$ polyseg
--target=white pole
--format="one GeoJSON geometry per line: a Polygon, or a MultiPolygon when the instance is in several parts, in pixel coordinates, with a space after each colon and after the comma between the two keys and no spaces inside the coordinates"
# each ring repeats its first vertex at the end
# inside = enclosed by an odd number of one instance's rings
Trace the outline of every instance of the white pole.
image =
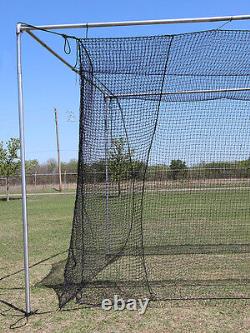
{"type": "Polygon", "coordinates": [[[62,192],[62,180],[61,165],[60,148],[59,134],[58,117],[57,109],[55,107],[54,109],[55,122],[56,134],[57,152],[57,165],[58,169],[59,183],[59,191],[62,192]]]}
{"type": "Polygon", "coordinates": [[[104,109],[105,114],[105,118],[104,122],[105,140],[105,216],[106,232],[107,250],[107,255],[111,254],[111,228],[109,214],[109,180],[108,159],[108,141],[109,137],[108,132],[108,119],[110,103],[110,99],[106,97],[105,102],[105,111],[104,109]]]}
{"type": "Polygon", "coordinates": [[[20,149],[21,155],[21,168],[22,190],[22,210],[23,232],[24,259],[25,284],[25,295],[26,311],[26,315],[29,315],[31,312],[30,297],[30,288],[29,265],[28,240],[28,233],[27,210],[27,202],[26,183],[25,160],[25,148],[24,125],[24,115],[23,98],[22,75],[21,50],[21,36],[20,25],[17,25],[17,31],[16,29],[17,39],[17,69],[18,91],[18,100],[19,122],[20,144],[21,145],[20,149]]]}
{"type": "Polygon", "coordinates": [[[21,26],[21,31],[29,31],[39,29],[50,30],[65,29],[88,28],[100,28],[120,26],[132,26],[149,25],[172,24],[181,24],[194,23],[217,22],[227,21],[246,20],[250,20],[250,15],[240,15],[236,16],[222,16],[214,17],[192,18],[188,18],[166,19],[153,20],[131,21],[109,22],[82,23],[74,24],[63,24],[51,25],[31,26],[23,24],[21,26]]]}

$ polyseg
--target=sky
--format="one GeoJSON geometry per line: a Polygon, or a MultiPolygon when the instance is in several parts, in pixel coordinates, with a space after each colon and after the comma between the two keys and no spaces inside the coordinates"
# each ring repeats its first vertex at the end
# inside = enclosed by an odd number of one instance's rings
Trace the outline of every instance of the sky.
{"type": "MultiPolygon", "coordinates": [[[[70,1],[54,0],[32,1],[28,0],[18,1],[0,1],[0,13],[2,32],[1,37],[0,60],[0,141],[5,141],[12,137],[19,137],[18,125],[17,98],[15,29],[16,22],[25,22],[33,25],[89,22],[135,20],[216,16],[250,14],[250,0],[212,0],[208,1],[196,0],[185,1],[181,0],[170,1],[156,0],[127,0],[121,1],[109,0],[101,1],[96,0],[86,1],[74,0],[70,1]]],[[[57,107],[59,118],[59,124],[62,160],[67,161],[77,157],[78,137],[79,82],[76,75],[30,38],[27,34],[23,34],[23,66],[25,123],[26,159],[37,159],[42,163],[51,158],[56,158],[56,142],[53,109],[57,107]]],[[[199,24],[146,26],[142,27],[127,27],[95,29],[89,29],[87,37],[107,37],[167,34],[203,30],[218,28],[222,23],[205,23],[199,24]]],[[[59,53],[63,54],[63,39],[40,31],[37,34],[59,53]]],[[[227,29],[250,29],[250,21],[238,21],[227,24],[227,29]]],[[[86,30],[69,30],[63,32],[84,37],[86,30]]],[[[74,55],[63,55],[70,63],[74,64],[74,55]]]]}

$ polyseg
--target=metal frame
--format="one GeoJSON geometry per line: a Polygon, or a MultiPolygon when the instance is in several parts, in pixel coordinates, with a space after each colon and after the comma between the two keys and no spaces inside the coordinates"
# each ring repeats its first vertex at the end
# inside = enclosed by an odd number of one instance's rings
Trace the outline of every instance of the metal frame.
{"type": "Polygon", "coordinates": [[[239,15],[237,16],[223,16],[213,17],[193,18],[189,18],[167,19],[153,20],[131,21],[109,22],[82,23],[74,24],[44,25],[33,27],[23,24],[21,27],[21,31],[29,31],[38,29],[51,30],[61,29],[84,28],[103,28],[107,27],[128,26],[137,26],[150,25],[173,24],[199,23],[212,22],[232,21],[235,20],[250,20],[250,15],[239,15]]]}
{"type": "Polygon", "coordinates": [[[245,87],[241,88],[234,88],[216,89],[206,90],[208,89],[200,90],[189,90],[177,91],[157,92],[144,92],[132,94],[133,93],[125,94],[118,94],[110,96],[106,96],[106,98],[134,98],[146,97],[155,96],[165,96],[169,95],[196,94],[218,93],[229,92],[237,92],[250,91],[250,87],[245,87]]]}
{"type": "Polygon", "coordinates": [[[17,25],[17,68],[18,90],[18,100],[19,122],[19,131],[20,139],[21,169],[22,191],[22,211],[23,233],[24,259],[25,283],[25,295],[26,311],[26,315],[29,315],[31,313],[30,294],[30,288],[29,265],[28,238],[28,233],[27,210],[27,201],[26,182],[25,159],[25,154],[24,117],[23,92],[22,74],[21,43],[21,35],[17,25]]]}
{"type": "MultiPolygon", "coordinates": [[[[226,16],[216,17],[194,18],[167,19],[157,20],[132,21],[114,22],[104,22],[90,23],[70,24],[31,26],[26,24],[18,23],[16,27],[17,42],[17,70],[18,92],[19,131],[21,148],[21,165],[22,187],[22,211],[23,233],[24,255],[25,288],[25,312],[27,316],[31,314],[30,291],[29,263],[28,240],[27,200],[25,162],[25,141],[24,118],[23,90],[22,69],[21,38],[22,33],[26,32],[37,42],[46,49],[74,72],[79,73],[77,69],[70,64],[39,38],[30,31],[37,30],[46,30],[87,28],[100,28],[130,26],[136,26],[168,24],[178,24],[195,23],[216,22],[246,20],[250,20],[250,15],[241,15],[237,16],[226,16]]],[[[167,92],[163,94],[190,93],[192,92],[167,92]]],[[[250,88],[240,88],[239,89],[235,89],[232,91],[250,90],[250,88]]],[[[217,92],[215,91],[199,91],[199,93],[210,92],[217,92]]],[[[116,97],[130,97],[122,95],[116,97]]]]}
{"type": "Polygon", "coordinates": [[[45,43],[34,34],[30,31],[27,31],[28,34],[36,41],[42,46],[45,48],[53,55],[57,58],[69,68],[76,73],[79,74],[79,72],[76,68],[71,65],[64,59],[59,55],[51,48],[45,43]]]}

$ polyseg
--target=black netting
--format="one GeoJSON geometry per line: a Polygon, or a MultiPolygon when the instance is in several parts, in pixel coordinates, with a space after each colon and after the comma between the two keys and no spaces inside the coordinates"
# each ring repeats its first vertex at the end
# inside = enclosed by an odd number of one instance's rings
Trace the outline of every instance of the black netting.
{"type": "Polygon", "coordinates": [[[65,264],[55,266],[45,282],[56,289],[61,305],[74,298],[83,303],[99,303],[104,298],[118,294],[126,298],[143,296],[159,299],[226,297],[250,297],[249,279],[250,267],[250,92],[250,31],[207,31],[180,35],[128,38],[82,39],[80,44],[81,98],[78,182],[71,242],[63,279],[59,279],[60,271],[65,264]]]}

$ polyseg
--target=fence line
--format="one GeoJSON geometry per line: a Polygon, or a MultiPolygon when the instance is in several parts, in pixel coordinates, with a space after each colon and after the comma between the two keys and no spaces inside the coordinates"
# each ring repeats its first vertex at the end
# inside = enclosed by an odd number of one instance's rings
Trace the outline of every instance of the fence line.
{"type": "MultiPolygon", "coordinates": [[[[179,169],[171,169],[161,165],[156,166],[150,165],[147,174],[146,181],[150,182],[154,181],[158,182],[182,180],[185,181],[195,181],[200,182],[204,180],[210,181],[217,180],[218,184],[220,179],[226,182],[235,180],[237,182],[242,181],[246,181],[246,179],[250,179],[250,168],[236,167],[238,166],[232,167],[195,167],[179,169]]],[[[46,173],[36,172],[34,173],[30,173],[26,175],[27,186],[30,191],[38,189],[50,188],[54,188],[58,186],[58,173],[46,173]]],[[[104,182],[105,170],[101,171],[93,169],[86,172],[86,183],[94,184],[104,182]]],[[[69,172],[65,170],[62,175],[64,189],[74,189],[77,182],[77,172],[69,172]]],[[[17,175],[9,177],[9,186],[12,193],[19,191],[21,184],[21,175],[17,175]]],[[[0,176],[0,192],[7,192],[7,178],[1,175],[0,176]]],[[[141,181],[142,172],[137,170],[133,174],[139,182],[141,181]]],[[[131,179],[132,175],[128,171],[124,177],[124,181],[131,179]]],[[[111,173],[110,181],[114,180],[111,173]]]]}
{"type": "MultiPolygon", "coordinates": [[[[213,186],[223,187],[228,186],[233,187],[250,185],[250,168],[225,167],[207,168],[195,168],[177,169],[173,170],[162,166],[150,166],[151,168],[147,173],[146,182],[148,190],[151,186],[155,189],[163,191],[171,189],[185,188],[186,191],[190,188],[206,187],[215,187],[213,186]]],[[[52,190],[58,190],[58,173],[45,173],[37,172],[33,173],[27,174],[26,179],[28,193],[52,192],[52,190]]],[[[87,172],[85,179],[87,188],[90,186],[100,186],[100,190],[104,184],[105,172],[99,171],[93,169],[93,170],[87,172]]],[[[75,191],[77,182],[77,173],[64,171],[62,174],[63,186],[64,191],[75,191]]],[[[21,191],[21,179],[20,175],[9,177],[9,194],[19,194],[21,191]]],[[[2,196],[7,193],[7,179],[0,174],[0,195],[2,196]]],[[[132,175],[128,173],[121,181],[122,191],[128,186],[127,182],[131,180],[132,175]]],[[[143,181],[141,170],[132,176],[135,177],[139,185],[143,181]]],[[[117,182],[111,173],[110,181],[112,186],[116,186],[117,182]]]]}

